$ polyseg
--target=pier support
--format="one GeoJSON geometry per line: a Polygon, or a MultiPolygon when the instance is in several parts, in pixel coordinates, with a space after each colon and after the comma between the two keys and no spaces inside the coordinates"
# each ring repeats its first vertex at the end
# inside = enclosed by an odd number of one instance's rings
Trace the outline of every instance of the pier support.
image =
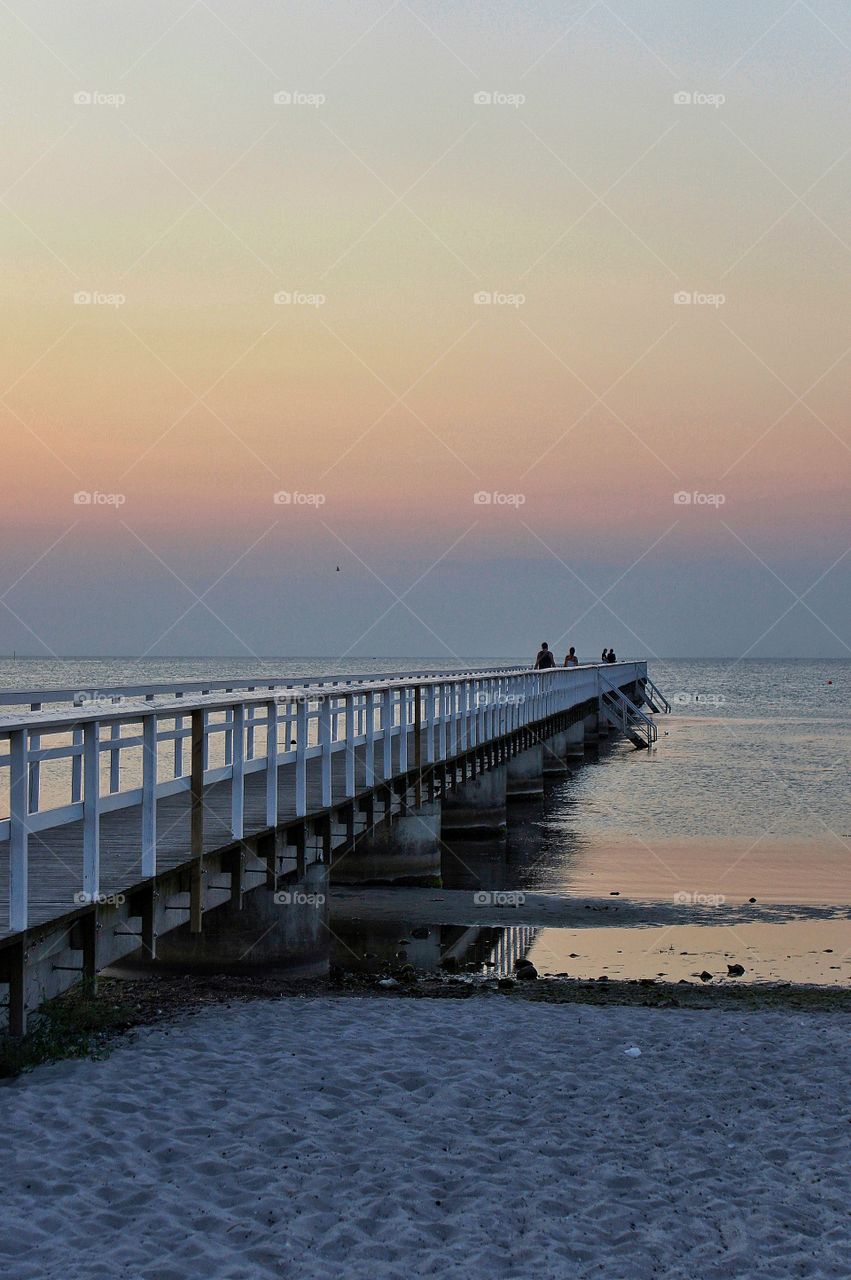
{"type": "Polygon", "coordinates": [[[586,728],[584,719],[570,726],[565,732],[565,755],[568,760],[582,760],[584,756],[584,746],[586,734],[586,728]]]}
{"type": "Polygon", "coordinates": [[[544,791],[543,778],[543,746],[539,744],[523,751],[508,762],[507,795],[508,799],[524,799],[542,796],[544,791]]]}
{"type": "Polygon", "coordinates": [[[440,837],[441,833],[441,801],[425,802],[418,807],[409,807],[404,814],[393,817],[386,817],[345,849],[335,855],[331,872],[332,882],[344,884],[381,883],[401,883],[412,885],[439,886],[441,863],[440,837]]]}
{"type": "Polygon", "coordinates": [[[188,924],[159,937],[156,961],[138,953],[127,960],[127,969],[133,969],[135,960],[145,969],[209,973],[239,973],[257,970],[285,970],[291,976],[307,977],[326,973],[329,965],[329,900],[327,867],[317,862],[307,867],[303,877],[282,882],[275,892],[259,890],[245,894],[241,910],[229,902],[205,912],[202,933],[194,933],[188,924]]]}
{"type": "Polygon", "coordinates": [[[504,834],[507,827],[506,798],[507,790],[508,765],[500,765],[480,774],[443,796],[441,825],[443,837],[476,837],[485,838],[504,834]]]}
{"type": "Polygon", "coordinates": [[[584,728],[584,741],[586,745],[595,745],[598,741],[600,734],[600,720],[597,712],[593,711],[585,715],[583,722],[584,728]]]}
{"type": "Polygon", "coordinates": [[[548,778],[556,778],[569,776],[570,771],[565,762],[567,754],[567,732],[560,732],[545,740],[542,745],[543,749],[543,775],[548,778]]]}

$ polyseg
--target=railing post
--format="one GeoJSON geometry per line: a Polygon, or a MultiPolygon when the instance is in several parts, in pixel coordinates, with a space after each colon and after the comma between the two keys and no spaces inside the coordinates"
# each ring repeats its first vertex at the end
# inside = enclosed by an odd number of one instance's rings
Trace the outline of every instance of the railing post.
{"type": "Polygon", "coordinates": [[[235,839],[242,839],[244,832],[244,792],[245,770],[245,725],[246,711],[245,704],[238,704],[232,710],[232,755],[231,792],[231,831],[235,839]]]}
{"type": "Polygon", "coordinates": [[[319,742],[321,749],[320,765],[321,769],[321,802],[323,807],[330,807],[332,803],[332,737],[331,694],[324,694],[320,709],[319,724],[319,742]]]}
{"type": "Polygon", "coordinates": [[[389,687],[384,690],[382,709],[383,757],[383,778],[387,781],[392,775],[392,737],[393,715],[393,689],[389,687]]]}
{"type": "Polygon", "coordinates": [[[83,892],[88,902],[96,901],[99,894],[99,828],[100,806],[100,723],[96,719],[85,723],[83,731],[84,738],[83,749],[84,768],[83,773],[83,892]]]}
{"type": "Polygon", "coordinates": [[[406,773],[408,768],[408,689],[406,685],[399,689],[399,706],[400,710],[399,719],[399,773],[406,773]]]}
{"type": "Polygon", "coordinates": [[[375,780],[374,760],[375,750],[375,727],[376,695],[374,690],[370,689],[366,696],[366,723],[365,727],[366,747],[366,760],[365,783],[366,787],[373,787],[375,780]]]}
{"type": "Polygon", "coordinates": [[[354,693],[348,692],[344,695],[345,721],[345,738],[346,742],[345,757],[345,794],[348,799],[355,795],[355,749],[354,742],[355,736],[354,693]]]}
{"type": "MultiPolygon", "coordinates": [[[[40,789],[41,761],[34,760],[29,763],[29,794],[28,809],[30,813],[38,812],[40,801],[40,789]]],[[[41,735],[33,731],[30,740],[30,748],[32,752],[38,750],[41,744],[41,735]]],[[[36,712],[42,709],[42,702],[34,702],[30,704],[30,711],[36,712]]]]}
{"type": "Polygon", "coordinates": [[[422,807],[422,710],[421,687],[417,684],[414,688],[414,753],[415,775],[415,806],[418,811],[422,807]]]}
{"type": "Polygon", "coordinates": [[[445,760],[447,747],[447,727],[446,716],[448,703],[447,688],[446,684],[439,684],[438,689],[438,760],[445,760]]]}
{"type": "Polygon", "coordinates": [[[448,718],[449,738],[449,754],[453,757],[457,754],[458,736],[457,710],[456,706],[458,698],[459,684],[458,680],[451,680],[448,686],[449,696],[448,718]]]}
{"type": "MultiPolygon", "coordinates": [[[[110,750],[109,756],[110,760],[109,771],[109,790],[112,795],[120,790],[120,748],[116,747],[110,750]]],[[[119,721],[113,721],[110,727],[110,742],[116,742],[120,740],[121,727],[119,721]]]]}
{"type": "Polygon", "coordinates": [[[266,751],[267,755],[266,774],[266,824],[270,827],[277,827],[278,821],[278,710],[277,703],[270,699],[266,704],[267,721],[266,726],[266,751]]]}
{"type": "Polygon", "coordinates": [[[174,755],[173,776],[176,778],[183,776],[183,742],[182,733],[184,726],[184,717],[181,715],[175,715],[174,720],[175,739],[174,742],[174,755]]]}
{"type": "Polygon", "coordinates": [[[424,724],[426,739],[426,762],[432,765],[435,761],[435,732],[436,698],[438,687],[432,683],[428,683],[423,688],[426,710],[424,724]]]}
{"type": "Polygon", "coordinates": [[[10,735],[10,871],[9,928],[13,931],[26,930],[28,922],[28,845],[29,783],[27,763],[27,728],[14,730],[10,735]]]}
{"type": "Polygon", "coordinates": [[[190,884],[190,933],[201,933],[204,907],[204,848],[203,823],[204,811],[203,794],[206,751],[206,734],[207,712],[195,709],[191,714],[191,768],[190,789],[191,805],[190,828],[190,850],[192,861],[190,884]]]}
{"type": "MultiPolygon", "coordinates": [[[[71,771],[71,799],[72,803],[80,802],[82,795],[82,750],[72,758],[71,771]]],[[[83,744],[83,732],[81,728],[75,727],[72,733],[72,746],[82,748],[83,744]]]]}
{"type": "Polygon", "coordinates": [[[307,804],[306,770],[308,739],[308,700],[306,694],[300,694],[296,706],[296,762],[295,767],[296,789],[296,816],[301,817],[306,816],[307,804]]]}
{"type": "Polygon", "coordinates": [[[224,739],[224,766],[232,765],[233,757],[233,709],[227,709],[225,713],[225,720],[226,728],[223,735],[224,739]]]}
{"type": "Polygon", "coordinates": [[[468,744],[468,725],[467,716],[469,685],[466,679],[459,682],[459,710],[460,748],[462,752],[466,751],[468,744]]]}
{"type": "Polygon", "coordinates": [[[156,876],[156,816],[157,758],[157,721],[155,713],[143,717],[142,797],[142,845],[141,856],[142,876],[147,877],[156,876]]]}

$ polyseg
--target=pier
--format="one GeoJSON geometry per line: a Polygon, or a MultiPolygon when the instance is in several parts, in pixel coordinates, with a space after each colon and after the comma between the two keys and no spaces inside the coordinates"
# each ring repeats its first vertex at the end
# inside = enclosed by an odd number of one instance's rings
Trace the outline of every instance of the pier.
{"type": "Polygon", "coordinates": [[[513,668],[278,679],[118,687],[100,690],[1,691],[0,792],[0,900],[7,907],[0,931],[0,999],[5,988],[9,1031],[20,1035],[40,1002],[134,954],[147,963],[208,968],[277,964],[307,974],[320,960],[331,883],[439,883],[441,835],[487,833],[505,827],[505,808],[514,799],[542,793],[544,775],[559,776],[599,734],[624,733],[640,748],[656,740],[652,713],[671,709],[648,675],[645,661],[538,670],[513,668]]]}

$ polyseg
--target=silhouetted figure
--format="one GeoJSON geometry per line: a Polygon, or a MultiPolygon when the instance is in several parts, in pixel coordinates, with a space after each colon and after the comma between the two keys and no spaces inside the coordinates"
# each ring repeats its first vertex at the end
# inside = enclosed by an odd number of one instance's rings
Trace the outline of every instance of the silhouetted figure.
{"type": "Polygon", "coordinates": [[[604,648],[601,655],[601,662],[604,663],[608,661],[608,651],[604,648]]]}
{"type": "Polygon", "coordinates": [[[618,660],[616,658],[615,651],[610,647],[606,659],[607,663],[614,663],[618,660]]]}
{"type": "Polygon", "coordinates": [[[575,652],[575,648],[571,646],[565,658],[564,663],[565,667],[579,666],[579,660],[575,652]]]}
{"type": "Polygon", "coordinates": [[[534,669],[548,669],[556,667],[554,656],[550,650],[547,642],[542,642],[534,664],[534,669]]]}

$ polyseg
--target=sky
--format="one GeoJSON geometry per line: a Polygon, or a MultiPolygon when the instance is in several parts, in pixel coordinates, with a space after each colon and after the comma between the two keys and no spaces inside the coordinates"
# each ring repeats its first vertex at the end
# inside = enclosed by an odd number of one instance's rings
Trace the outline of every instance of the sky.
{"type": "Polygon", "coordinates": [[[6,66],[2,91],[4,295],[0,324],[0,654],[438,656],[533,652],[540,640],[593,657],[607,643],[624,656],[851,657],[851,445],[847,391],[851,344],[851,225],[849,221],[851,12],[845,0],[546,0],[533,6],[497,0],[330,0],[326,3],[3,0],[0,23],[6,66]]]}

